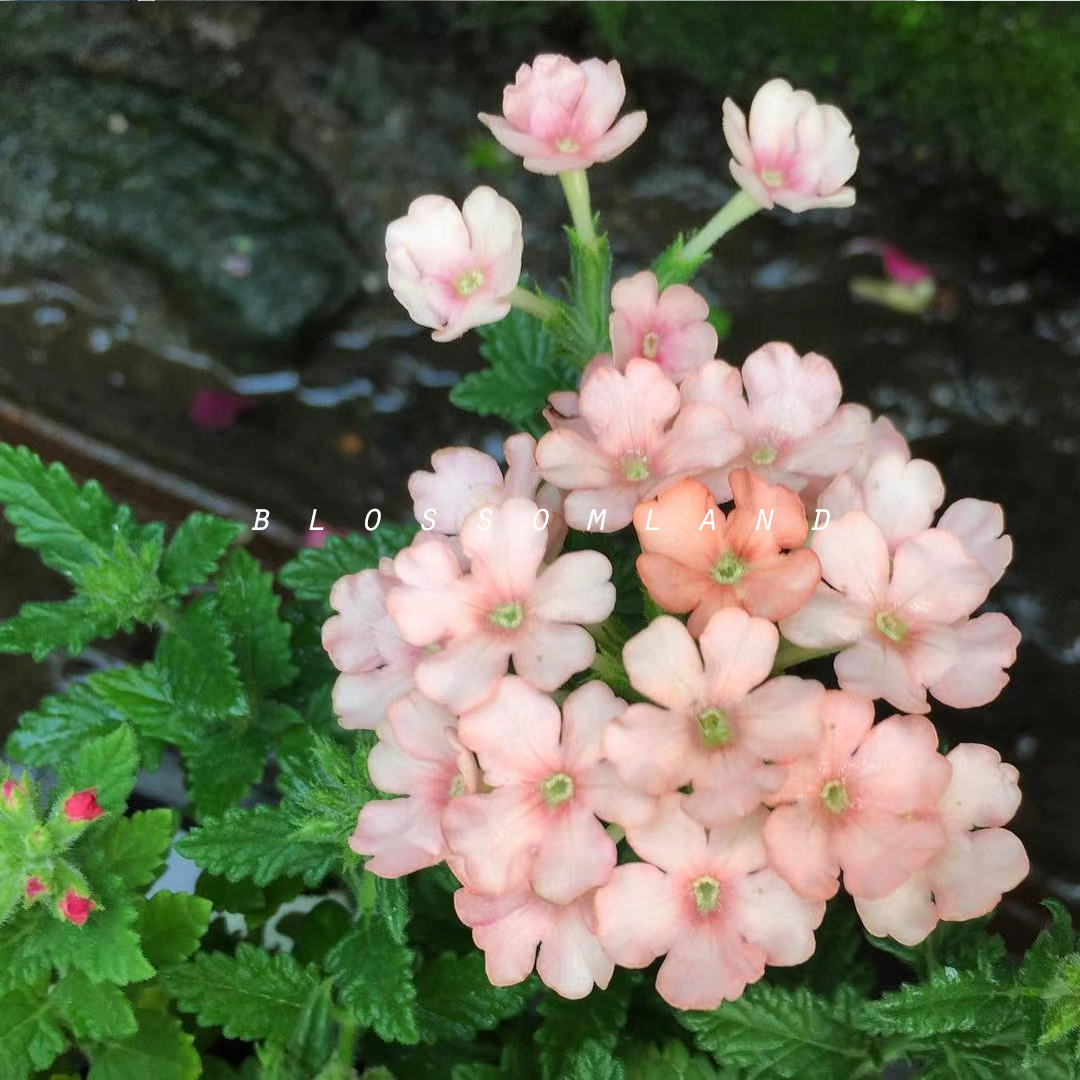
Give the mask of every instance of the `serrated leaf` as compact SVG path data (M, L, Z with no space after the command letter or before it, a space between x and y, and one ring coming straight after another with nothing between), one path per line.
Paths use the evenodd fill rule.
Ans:
M335 1034L334 1006L332 992L332 981L327 979L313 987L300 1011L297 1021L288 1039L287 1048L290 1055L302 1068L304 1076L312 1076L325 1064L334 1048Z
M497 415L517 427L523 427L536 434L545 428L540 416L550 394L558 390L576 389L581 371L568 359L558 356L555 337L534 317L516 309L500 322L477 328L482 342L480 352L490 367L469 374L451 390L450 401L461 409L482 415Z
M866 1003L861 1023L869 1030L883 1034L900 1033L921 1039L938 1037L947 1033L981 1031L987 1034L997 1028L1001 1022L1008 1023L1015 1009L1008 991L981 972L947 969L931 976L930 981L922 984L906 984L897 991L885 993L879 1000Z
M562 1080L624 1080L625 1072L622 1063L615 1058L609 1048L596 1040L588 1040L568 1058L565 1071L562 1075Z
M61 647L74 655L81 653L88 643L99 638L113 637L119 630L121 624L117 613L102 610L87 598L77 597L68 601L28 602L22 605L15 617L0 624L0 653L26 653L39 662Z
M339 578L366 569L376 568L381 557L392 556L410 543L418 528L414 523L402 525L383 521L372 533L355 533L344 537L330 535L321 549L309 548L302 551L279 571L279 581L300 599L327 602L331 588Z
M103 1040L91 1048L91 1065L88 1080L173 1080L195 1080L200 1076L201 1067L192 1036L186 1032L177 1017L156 1010L140 1009L136 1011L137 1031L127 1039Z
M53 1017L51 1000L27 989L19 989L6 994L0 1014L0 1075L6 1080L19 1080L30 1075L34 1070L47 1068L66 1047L66 1040Z
M128 999L120 988L109 984L94 984L82 972L71 972L62 977L53 990L51 1001L57 1015L71 1031L77 1040L98 1040L108 1038L125 1038L133 1034L137 1028L135 1017Z
M842 1007L803 988L782 989L758 982L735 1001L727 1001L711 1012L689 1011L675 1014L679 1022L693 1034L696 1043L724 1063L742 1069L745 1080L828 1080L851 1075L868 1059L868 1037L849 1023Z
M143 951L151 964L158 968L180 963L195 951L208 926L213 907L209 900L187 893L177 893L166 890L160 890L138 904L138 920L136 925Z
M159 808L120 818L95 831L91 838L93 845L85 860L86 871L91 874L104 871L116 876L131 889L144 888L153 882L163 869L176 827L176 815L172 810Z
M247 727L239 731L227 728L213 728L199 740L184 739L180 744L183 751L188 793L195 807L197 818L223 814L227 809L243 799L263 774L273 746L267 734L257 728Z
M191 514L177 529L164 553L161 563L161 576L164 583L174 592L185 593L206 581L231 543L245 530L243 525L223 518L196 511Z
M326 969L336 977L340 1000L360 1024L373 1030L384 1041L415 1044L420 1038L414 1011L416 992L413 978L411 950L393 939L384 921L374 916L362 916L349 933L327 954Z
M176 845L179 852L202 868L221 875L234 882L249 879L261 886L286 873L303 878L308 885L316 885L328 874L340 857L346 839L343 835L337 843L318 843L295 839L295 823L281 808L264 805L249 809L233 808L220 817L207 820Z
M307 912L293 911L279 919L276 926L278 932L293 939L292 955L300 962L320 965L329 949L347 933L352 921L350 911L335 900L324 899Z
M273 576L260 569L259 564L245 551L236 548L227 558L217 580L217 602L218 610L228 629L235 658L242 680L254 694L268 694L289 684L295 676L297 670L291 659L289 625L281 620L279 613L280 599L273 591Z
M416 978L416 1016L421 1038L429 1044L445 1040L468 1041L480 1030L493 1030L504 1020L521 1013L534 988L530 980L511 987L495 987L489 981L485 972L484 957L478 953L461 956L451 953L445 953L424 964Z
M248 943L240 942L234 957L218 952L197 954L193 960L162 973L165 984L182 1011L193 1013L201 1027L220 1026L228 1038L254 1040L291 1033L317 980L312 970L303 968L288 954L272 955Z
M722 1075L705 1055L693 1053L685 1044L672 1040L661 1045L633 1045L620 1052L625 1067L627 1080L722 1080Z
M33 936L32 950L43 956L52 964L61 968L73 968L83 972L96 984L109 983L124 985L149 978L155 973L153 968L142 953L138 936L132 925L135 920L135 910L129 906L122 905L93 910L84 926L78 927L42 911Z
M138 764L138 757L135 736L130 726L122 725L105 735L93 739L81 746L73 760L61 769L61 788L79 790L93 787L97 789L97 801L105 811L122 811L133 787Z
M683 255L685 244L684 237L680 235L654 262L652 269L657 278L660 291L673 284L683 284L690 281L695 275L697 271L710 257L708 253L687 260Z

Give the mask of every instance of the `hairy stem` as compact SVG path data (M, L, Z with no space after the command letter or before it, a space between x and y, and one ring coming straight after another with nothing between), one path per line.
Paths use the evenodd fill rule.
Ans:
M570 211L574 227L582 243L594 248L597 239L593 224L588 180L586 170L570 170L559 175Z
M683 249L682 254L683 259L688 261L696 259L707 254L718 240L739 224L761 209L760 205L741 189L723 206L705 226L692 236Z
M550 320L558 310L559 306L557 301L541 293L532 292L517 285L506 297L512 307L519 309L543 322Z

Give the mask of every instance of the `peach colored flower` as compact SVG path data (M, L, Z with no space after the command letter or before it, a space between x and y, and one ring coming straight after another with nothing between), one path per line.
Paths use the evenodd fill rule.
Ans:
M542 568L548 538L542 511L531 500L515 497L494 508L488 506L472 513L461 528L460 547L470 567L466 572L447 541L434 538L401 551L393 562L400 583L387 595L387 608L403 639L419 647L444 646L421 660L415 670L416 685L427 696L457 712L479 705L493 693L513 657L515 672L542 690L556 690L573 674L590 666L596 647L584 624L600 623L614 610L615 590L610 581L611 564L601 553L592 550L567 553Z
M950 781L951 765L937 752L938 736L932 724L922 716L894 716L876 725L871 701L845 691L826 691L820 707L824 733L818 752L789 765L786 784L767 800L775 806L763 829L769 863L801 897L826 900L836 893L841 870L846 890L854 896L872 898L885 897L942 851L946 837L937 811L939 799Z
M513 205L490 188L481 185L466 198L460 209L449 199L436 195L424 195L411 202L407 215L392 222L386 229L386 254L390 288L413 320L422 326L434 328L433 340L448 341L460 337L471 328L499 321L511 311L507 296L519 283L523 247L520 215Z
M883 532L864 511L854 510L813 535L813 547L821 561L823 581L803 609L780 623L783 635L797 645L817 649L843 648L834 664L840 687L873 698L883 698L900 710L923 713L929 709L925 690L941 681L961 658L965 639L955 627L987 599L990 577L965 551L956 536L939 529L925 530L901 542L891 560Z
M560 426L542 437L537 449L537 464L544 479L569 493L565 500L565 519L572 528L613 533L630 523L637 503L654 495L678 479L724 465L740 451L743 441L731 431L725 415L714 406L707 403L681 404L679 390L652 361L635 358L628 362L625 373L609 367L598 367L582 386L578 403L580 424Z
M472 891L500 894L525 883L549 903L567 904L607 880L616 861L615 844L597 817L624 824L644 819L653 811L653 799L624 785L600 753L603 730L626 706L603 682L591 681L568 695L561 710L551 698L513 676L503 679L493 701L461 716L458 734L465 745L476 752L490 792L457 798L446 810L442 823L450 848L461 859L462 879Z
M740 187L763 208L770 208L775 204L794 212L821 207L849 207L855 202L855 189L845 185L855 171L859 153L847 117L833 105L818 105L812 93L795 90L785 79L775 78L762 85L751 104L748 124L745 114L729 97L723 104L723 130L733 157L730 164L731 174Z
M676 796L667 796L651 821L629 831L628 839L643 862L620 865L595 897L600 944L617 964L641 969L663 954L655 988L666 1002L680 1009L715 1009L722 1001L738 999L748 985L762 978L766 964L789 966L804 962L814 953L814 932L826 910L824 903L800 899L767 864L761 837L762 810L726 828L707 831L683 812Z
M871 424L869 410L855 404L840 405L841 385L834 367L826 358L812 352L800 357L789 344L772 341L749 355L740 370L718 360L704 365L686 379L682 385L683 402L707 402L721 409L745 442L745 452L722 472L710 472L701 478L721 503L731 498L726 474L732 468L747 467L771 484L781 484L798 493L816 478L830 478L850 467L865 448Z
M694 792L686 797L686 810L703 824L719 825L753 810L785 781L783 763L813 750L819 737L818 705L824 689L817 683L789 675L767 680L779 645L775 625L732 607L715 614L696 643L680 621L663 615L628 641L623 650L624 665L633 688L659 705L641 703L631 704L604 734L604 751L622 779L635 788L658 796L692 783Z
M415 667L425 652L403 640L386 610L386 595L396 583L391 559L384 559L378 570L372 569L345 576L336 582L330 594L330 606L338 613L324 622L321 643L340 673L333 690L333 706L342 728L375 730L386 718L388 707L413 689Z
M997 584L1013 557L1013 544L1011 536L1004 534L1004 513L1000 504L965 497L950 505L941 516L936 527L948 531L959 537L968 555L981 565L991 577L991 584Z
M395 878L441 862L447 855L440 816L452 798L478 790L479 772L472 754L463 747L455 734L455 717L415 691L390 706L388 722L379 729L380 740L368 756L368 770L373 783L382 791L406 797L389 800L376 799L366 803L359 813L356 829L349 839L349 846L359 854L370 856L364 868L380 877Z
M821 579L820 565L814 552L802 547L808 530L805 511L798 496L784 487L769 485L743 468L730 473L729 481L734 493L735 509L725 518L705 486L694 480L684 480L662 492L656 499L640 503L634 513L634 525L643 550L636 563L640 578L654 600L667 611L690 612L689 630L697 636L716 611L733 606L774 621L795 613L808 599Z
M454 905L458 918L473 930L473 941L485 954L485 968L489 981L496 986L510 986L524 981L535 968L542 982L565 998L578 999L586 997L594 987L607 988L615 967L597 940L593 893L587 893L569 904L559 905L548 903L524 886L514 890L496 895L479 894L464 888L454 893Z
M631 359L639 357L652 360L676 383L705 363L715 358L718 342L717 331L708 321L709 304L702 296L685 284L670 285L660 294L656 276L651 271L644 271L614 284L611 296L613 310L609 322L614 362L621 371Z
M1017 886L1029 874L1029 862L1021 841L1011 832L1002 828L1014 815L1020 803L1017 769L1002 762L998 752L987 746L966 743L956 746L947 756L952 768L952 778L939 804L947 839L945 850L895 891L879 899L856 898L856 907L868 931L877 936L890 936L910 947L922 941L940 921L966 921L989 913L1000 901L1002 894Z
M610 161L636 141L647 126L645 111L634 112L615 122L626 95L619 62L590 59L578 64L561 55L541 54L530 64L520 65L514 84L504 87L502 116L480 113L477 118L486 125L498 142L512 153L524 158L524 167L531 172L549 175L584 169L598 162Z
M990 611L972 619L959 622L953 628L956 659L943 676L928 686L929 692L939 701L955 708L972 708L987 704L997 698L1010 679L1006 671L1015 662L1021 637L1020 632L1004 614Z

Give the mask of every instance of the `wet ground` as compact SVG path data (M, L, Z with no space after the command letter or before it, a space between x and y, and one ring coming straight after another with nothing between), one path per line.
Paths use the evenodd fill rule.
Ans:
M221 242L199 248L196 285L184 293L168 263L149 267L106 245L61 265L45 243L38 263L12 258L0 284L0 395L11 419L15 405L94 441L91 445L143 467L150 490L165 475L194 501L218 498L230 508L268 507L287 542L305 528L314 508L324 523L354 528L372 506L392 517L408 512L405 478L443 444L499 445L500 426L453 410L445 395L460 373L478 365L474 339L439 347L407 321L384 286L381 230L416 194L438 190L459 198L478 182L494 183L524 211L527 270L552 287L561 268L559 185L508 167L477 142L476 108L491 108L521 57L482 47L468 57L365 24L307 24L294 8L281 20L184 25L196 70L233 71L200 93L198 108L219 109L238 125L261 116L258 138L297 165L296 184L309 182L325 194L325 229L353 260L345 280L331 282L290 330L265 341L223 326L221 311L236 302L236 326L258 308L243 291L274 252L250 217L240 233L223 210ZM860 131L859 203L851 212L755 218L728 237L698 284L734 321L721 355L736 362L764 340L783 339L830 356L841 373L847 396L888 415L943 472L951 499L968 495L1002 502L1017 557L993 599L1022 629L1024 642L1011 684L996 703L973 714L934 710L946 739L989 741L1022 768L1025 800L1017 825L1037 867L1023 897L1053 892L1080 903L1080 812L1077 808L1080 575L1074 569L1080 429L1080 243L984 187L924 164L890 160L886 132ZM631 82L651 121L643 142L617 162L595 171L593 199L611 233L618 273L638 270L679 231L702 221L730 194L716 102L653 76ZM883 237L931 266L942 287L935 311L915 318L851 299L850 278L878 271L872 257L845 255L852 240ZM187 418L188 402L197 389L225 386L248 396L251 405L227 431L202 431ZM3 548L4 609L44 592L42 582L23 573L24 557ZM140 76L142 89L175 91L183 80L157 42ZM27 665L4 661L0 706L9 721L26 695ZM124 140L140 130L114 109L98 117L109 137ZM80 71L100 78L103 53L91 50ZM204 307L219 285L224 308L208 317Z

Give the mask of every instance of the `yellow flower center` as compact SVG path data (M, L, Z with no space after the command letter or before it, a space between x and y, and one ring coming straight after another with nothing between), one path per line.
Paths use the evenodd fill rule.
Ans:
M571 136L564 136L555 141L555 149L562 153L576 153L580 148L579 143Z
M630 481L644 481L650 476L646 454L636 452L627 455L623 458L622 465L625 478Z
M522 603L515 601L497 604L490 613L489 618L490 622L500 629L514 630L521 625L524 617L524 609Z
M552 775L540 782L539 787L547 807L552 809L573 797L574 791L574 781L568 774L560 772Z
M761 444L750 455L751 461L756 464L762 466L767 466L772 464L776 459L778 455L778 451L776 447L768 444Z
M484 275L479 269L473 268L460 275L454 283L454 290L462 297L468 297L477 291L484 284Z
M827 809L834 814L841 814L847 807L848 803L846 793L842 781L835 779L826 782L821 789L820 798Z
M779 188L783 186L785 182L785 177L782 171L775 169L767 169L762 171L760 175L763 182L767 187L774 188Z
M650 359L655 359L658 351L660 341L659 336L655 331L651 331L644 336L642 347L642 351L645 358Z
M726 713L721 709L714 707L709 707L700 712L697 717L703 746L710 749L726 745L731 742L734 733Z
M743 577L748 567L732 553L728 550L714 566L710 575L717 584L734 585Z
M874 621L877 628L882 634L894 642L902 641L906 635L907 629L905 623L890 612L882 610L877 612L874 617Z
M712 913L718 906L720 895L720 883L713 877L705 875L693 881L692 890L698 912L703 915Z

